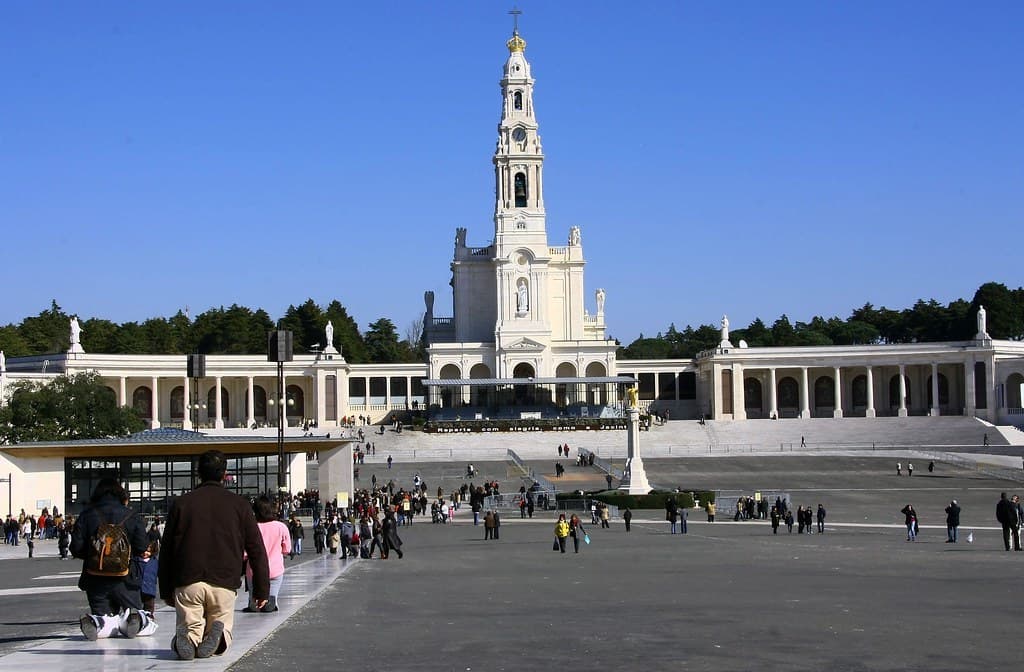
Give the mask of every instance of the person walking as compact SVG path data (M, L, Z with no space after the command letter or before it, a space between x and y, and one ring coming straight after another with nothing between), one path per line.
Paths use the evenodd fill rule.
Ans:
M908 476L908 477L912 477L913 473L913 468L914 470L913 464L908 462L907 468Z
M955 499L945 508L947 528L947 543L957 543L958 539L958 529L960 522L960 515L961 509Z
M623 510L622 516L626 532L630 532L630 528L631 522L633 515L631 510L627 507Z
M113 478L105 477L98 482L87 507L77 519L71 533L70 548L72 556L84 560L78 587L86 593L90 612L80 618L79 624L84 637L92 641L113 636L118 632L127 637L136 637L149 623L151 616L144 613L139 588L128 576L130 559L141 557L148 547L145 523L126 505L128 498L123 487ZM119 549L115 547L109 553L93 548L102 527L109 531L113 526L121 528L122 542L128 544L113 571L103 570L102 561L113 562ZM109 546L118 532L105 534ZM120 561L123 561L123 574L119 575ZM27 542L31 549L32 540L30 536Z
M250 613L258 612L269 613L278 611L277 599L282 585L285 569L283 556L291 551L291 535L287 526L277 519L276 508L270 498L265 495L255 501L253 509L267 557L270 584L268 600L264 606L257 607L254 591L250 590L250 597L248 605L243 611ZM243 555L246 560L246 586L253 586L253 570L248 561L247 555Z
M224 652L230 646L234 619L234 606L243 554L247 555L253 574L251 590L257 607L262 609L268 602L270 588L269 567L265 548L253 510L246 499L222 487L228 459L221 451L211 450L199 456L197 469L201 482L195 490L175 499L166 520L158 573L160 598L176 610L176 630L171 647L180 659L206 658Z
M824 531L824 523L826 516L826 511L821 503L819 503L817 508L816 515L818 533L823 535Z
M572 539L575 553L579 553L579 546L580 538L585 536L586 532L579 517L575 514L572 514L569 520L569 535Z
M707 520L712 523L715 522L716 506L714 501L709 500L706 504L705 508L707 515Z
M401 549L403 543L397 532L397 525L393 511L389 508L386 512L382 527L382 533L384 545L384 558L389 557L391 550L395 551L401 560L405 555Z
M494 529L494 514L493 510L488 510L484 517L484 525L485 531L484 540L488 540L493 539Z
M901 511L905 516L905 523L907 530L907 541L916 541L916 537L918 528L918 520L915 509L911 504L907 504Z
M773 533L777 535L780 522L780 515L777 507L773 506L771 510L770 517L771 525Z
M302 554L302 542L304 538L304 528L301 522L295 514L291 515L288 525L291 538L291 549L289 553L290 560L295 557L293 556Z
M897 462L897 470L896 474L899 478L902 474L902 464L899 462Z
M570 531L569 524L566 519L564 512L563 514L559 514L559 517L554 529L555 538L559 549L562 554L566 553L566 539L569 535Z
M1013 541L1013 550L1021 551L1019 529L1018 528L1019 520L1016 507L1013 506L1011 501L1007 497L1006 493L1002 492L996 507L996 517L1001 526L1005 549L1007 551L1011 551L1011 536Z

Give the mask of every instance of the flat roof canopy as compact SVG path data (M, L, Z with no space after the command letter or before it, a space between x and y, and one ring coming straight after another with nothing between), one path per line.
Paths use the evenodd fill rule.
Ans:
M227 455L250 454L277 454L277 437L254 437L210 436L197 432L168 428L144 431L125 437L102 439L75 440L59 442L28 442L0 446L0 452L21 457L109 458L160 455L199 455L211 449L220 450ZM296 453L328 450L358 440L340 436L336 437L285 437L284 453Z
M586 384L636 384L636 380L628 376L612 376L610 377L563 377L541 378L490 378L468 379L427 379L421 382L426 387L461 386L491 386L514 385Z

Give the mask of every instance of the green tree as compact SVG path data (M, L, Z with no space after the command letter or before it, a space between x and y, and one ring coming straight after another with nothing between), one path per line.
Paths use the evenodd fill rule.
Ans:
M57 441L106 438L124 436L144 428L145 424L134 409L118 406L114 392L104 384L98 374L90 372L66 376L60 376L45 384L32 381L20 381L15 384L8 404L0 409L0 439L7 444L35 441Z
M989 282L980 286L973 297L969 313L971 320L975 319L979 306L985 306L987 317L987 332L993 339L1005 339L1020 340L1024 335L1024 316L1017 298L1022 290L1011 291L1001 283ZM976 326L970 331L977 332Z
M0 351L4 352L6 356L11 357L27 356L31 354L30 347L19 332L18 327L12 324L0 327Z
M117 354L118 337L120 329L119 325L109 320L95 318L91 318L82 322L82 329L81 340L83 348L87 353Z
M330 320L334 329L335 346L349 363L362 363L368 361L365 343L356 322L348 313L345 307L337 300L332 300L324 311L325 317L324 326L326 326L326 320Z
M409 359L408 349L403 346L399 339L396 327L390 319L382 317L369 325L364 337L368 357L372 363L393 363L405 361Z
M69 317L53 299L50 309L42 311L38 316L25 318L18 328L19 334L28 346L30 353L36 355L66 352L70 345Z

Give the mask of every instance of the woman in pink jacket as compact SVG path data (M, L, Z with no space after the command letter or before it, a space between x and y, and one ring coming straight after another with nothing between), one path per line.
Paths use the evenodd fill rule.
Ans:
M270 596L268 602L261 610L256 607L251 592L249 605L243 610L250 613L260 611L267 613L278 611L277 598L283 581L284 569L284 555L291 551L291 538L289 529L285 524L277 519L276 508L271 500L266 496L262 496L254 503L254 511L267 554L270 578ZM252 569L246 564L247 585L251 585Z

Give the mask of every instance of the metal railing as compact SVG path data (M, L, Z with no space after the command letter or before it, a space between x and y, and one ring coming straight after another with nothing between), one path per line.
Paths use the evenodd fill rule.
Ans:
M613 466L610 461L601 457L589 449L582 447L578 449L580 453L588 463L605 473L611 475L615 478L621 480L624 475L624 471ZM590 455L593 455L593 463L590 462Z

